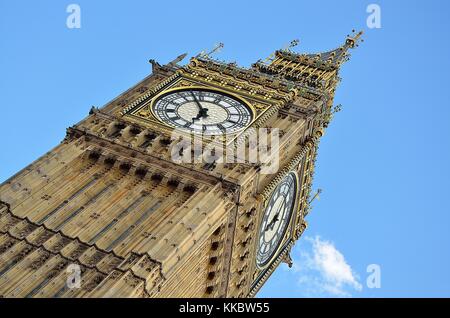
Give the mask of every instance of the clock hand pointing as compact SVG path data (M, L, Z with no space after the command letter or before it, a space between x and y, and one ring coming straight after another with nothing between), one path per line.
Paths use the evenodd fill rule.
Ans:
M190 92L191 94L194 99L194 100L197 105L199 109L199 111L196 117L193 117L192 119L193 123L195 120L199 120L201 118L205 118L209 115L207 115L208 109L203 107L202 106L200 102L198 100L195 95L191 90Z
M200 119L203 118L201 111L199 111L197 115L195 115L197 116L192 118L192 122L196 122L195 121Z
M279 213L277 213L274 217L272 221L266 226L265 231L272 230L273 230L274 227L277 221L279 221L278 217L279 215Z
M285 204L285 202L282 203L282 204L275 215L270 223L266 225L265 231L272 230L274 230L273 229L275 225L279 220L280 211L281 211Z

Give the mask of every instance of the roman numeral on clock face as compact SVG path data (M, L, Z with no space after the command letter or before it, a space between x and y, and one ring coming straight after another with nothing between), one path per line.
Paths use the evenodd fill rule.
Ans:
M195 133L210 135L220 135L236 133L248 126L252 121L254 115L252 110L244 103L233 97L221 92L210 89L190 88L185 88L168 93L156 99L152 105L153 112L158 119L169 126L176 128L188 129ZM186 122L193 123L187 126Z
M225 133L226 132L226 128L221 124L217 124L218 129Z
M295 194L297 190L297 181L296 174L291 172L282 180L272 193L264 211L263 210L264 215L259 229L258 250L257 248L256 262L259 267L266 267L274 257L282 244L290 222L295 206Z

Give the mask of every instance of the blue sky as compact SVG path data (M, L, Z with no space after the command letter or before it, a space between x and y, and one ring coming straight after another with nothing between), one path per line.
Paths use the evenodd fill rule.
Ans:
M66 128L86 116L91 106L101 106L150 73L149 58L165 63L185 52L194 55L223 41L226 48L216 57L247 66L297 38L302 42L295 50L302 52L318 52L338 47L352 29L363 29L365 41L353 54L352 59L341 69L342 82L337 91L335 102L343 105L343 110L337 114L321 143L314 186L324 190L308 218L309 227L291 255L297 263L292 270L282 265L258 294L263 297L299 297L320 296L387 297L450 296L450 205L448 199L450 172L450 107L448 90L450 65L449 21L446 15L450 9L449 1L260 1L121 1L10 1L0 0L0 83L2 120L0 127L0 182L49 150L63 139ZM366 8L371 2L381 6L382 29L368 29ZM73 2L81 6L81 29L68 29L66 7ZM369 289L366 284L366 267L377 263L381 269L381 288Z

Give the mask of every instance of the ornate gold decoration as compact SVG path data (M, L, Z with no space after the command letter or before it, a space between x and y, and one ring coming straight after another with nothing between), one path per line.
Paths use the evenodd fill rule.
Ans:
M319 141L333 116L333 95L339 79L339 66L349 58L348 51L359 44L361 32L347 37L345 43L334 51L317 54L299 54L292 51L295 42L285 49L276 51L269 59L246 68L211 59L212 52L192 58L187 66L178 65L184 54L164 66L152 60L153 73L100 109L92 108L87 117L68 130L62 143L0 185L0 232L4 235L0 244L0 257L12 265L1 274L0 295L8 297L253 297L281 262L290 263L289 252L307 227L305 218L310 210L314 166ZM180 163L172 161L171 153L179 140L171 140L172 128L161 123L153 116L151 105L163 92L190 87L204 87L225 92L245 101L254 113L254 120L250 127L278 128L282 130L280 146L284 156L279 171L273 175L262 174L260 165L247 162L206 164L202 162ZM287 173L295 170L298 174L299 191L289 230L272 262L264 268L257 268L255 260L256 241L255 236L264 206L272 191ZM68 289L63 278L68 264L79 265L84 281L81 289ZM233 137L237 145L246 144L250 132L248 128ZM202 146L224 142L223 137L211 136Z

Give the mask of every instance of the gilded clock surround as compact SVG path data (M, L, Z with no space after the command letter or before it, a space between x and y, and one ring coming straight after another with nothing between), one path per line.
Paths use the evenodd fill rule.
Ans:
M174 128L175 127L170 126L158 119L158 117L154 111L154 106L155 102L159 100L163 96L180 91L193 90L203 90L220 93L226 95L230 96L244 104L248 108L251 113L252 119L250 123L245 127L242 128L238 131L234 133L236 134L243 130L247 129L251 126L255 119L257 112L254 106L248 102L245 98L234 93L223 89L217 88L210 88L207 86L200 86L192 85L188 86L179 86L168 89L161 92L152 98L146 106L145 104L129 114L139 115L139 111L140 112L144 109L152 113L152 120L160 122L164 125Z
M275 251L273 252L271 257L262 264L261 265L256 262L256 266L258 270L264 271L269 265L273 263L274 259L279 255L281 250L285 247L289 240L292 235L293 229L293 224L295 224L296 214L298 210L298 204L299 190L298 192L299 178L297 171L292 171L287 174L285 178L291 175L294 177L294 183L293 185L295 189L294 200L292 206L293 212L290 214L288 223L286 228L284 231L283 236ZM265 212L273 194L273 192L270 197L264 201L261 211ZM261 232L262 222L265 213L261 213L261 217L260 224L257 231ZM255 244L255 253L258 248L258 244ZM274 191L279 187L277 187Z
M310 210L314 168L319 142L334 114L333 97L339 79L339 68L349 57L349 50L357 45L361 32L347 38L344 44L335 50L319 54L298 54L289 48L277 51L265 61L258 61L249 68L215 60L207 55L194 56L186 66L178 65L180 57L164 66L152 61L153 73L100 109L93 107L86 118L68 129L66 137L58 146L0 185L0 296L11 297L253 297L282 261L291 265L290 251L307 227L306 218ZM149 112L143 117L137 113L167 91L192 87L205 88L224 92L246 102L255 115L249 128L277 128L280 132L280 169L273 175L260 174L261 167L251 162L206 164L172 162L170 153L177 140L171 140L172 128L159 121ZM298 187L294 211L284 238L270 262L263 268L258 268L255 261L256 239L265 205L278 184L291 172L296 172ZM68 265L79 265L84 279L80 289L72 289L66 285ZM234 140L249 147L246 128L235 135ZM209 136L203 143L223 142L219 136Z
M259 128L261 119L269 111L273 111L272 107L277 105L277 101L266 98L261 100L254 96L245 94L240 90L235 87L231 87L217 86L210 82L201 80L198 75L192 76L188 75L187 70L179 70L179 72L163 85L159 86L139 99L126 106L118 115L142 125L152 125L168 133L172 131L174 127L170 126L165 123L160 121L154 113L152 104L162 96L171 92L175 92L179 90L196 89L207 89L229 95L236 99L241 101L251 110L253 118L250 124L246 127L236 132L230 134L226 140L223 136L214 135L212 136L204 136L205 140L210 140L221 143L226 141L229 144L233 143L244 134L241 138L245 137L245 131L251 128ZM234 135L233 139L230 135Z

